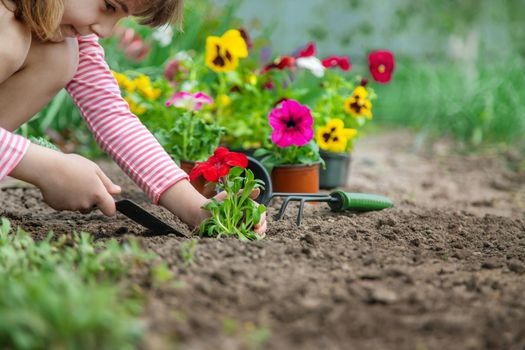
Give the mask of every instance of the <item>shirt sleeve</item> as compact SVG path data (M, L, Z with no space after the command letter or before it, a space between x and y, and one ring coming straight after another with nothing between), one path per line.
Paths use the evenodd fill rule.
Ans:
M21 160L25 154L29 146L30 142L26 139L21 136L12 133L0 127L0 181L4 179L18 164Z
M78 38L79 46L79 63L77 71L73 79L67 84L66 89L79 109L97 143L148 196L156 205L162 193L171 186L182 179L187 179L188 175L181 169L175 163L155 138L140 121L137 117L130 112L129 105L122 97L118 85L105 60L103 48L99 45L97 36L92 35Z

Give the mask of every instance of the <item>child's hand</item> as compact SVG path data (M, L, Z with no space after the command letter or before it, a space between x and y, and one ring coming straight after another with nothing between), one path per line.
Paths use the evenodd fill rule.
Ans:
M116 214L116 208L112 195L120 193L120 187L114 184L101 170L94 162L74 154L64 154L39 146L31 144L25 156L12 173L13 176L36 185L41 191L45 202L54 209L61 210L78 210L82 212L89 212L96 206L106 215L111 216Z

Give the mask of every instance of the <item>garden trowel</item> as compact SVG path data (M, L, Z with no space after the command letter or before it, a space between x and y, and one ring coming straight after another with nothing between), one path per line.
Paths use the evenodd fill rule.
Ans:
M116 207L118 211L137 223L150 230L156 234L164 234L173 233L181 237L187 237L187 236L149 212L134 202L127 199L115 201Z
M116 209L123 214L132 220L146 228L157 234L165 234L172 233L182 237L187 237L187 236L155 216L131 200L125 199L121 200L115 201ZM61 152L55 145L42 138L29 138L33 143L52 149L58 152Z

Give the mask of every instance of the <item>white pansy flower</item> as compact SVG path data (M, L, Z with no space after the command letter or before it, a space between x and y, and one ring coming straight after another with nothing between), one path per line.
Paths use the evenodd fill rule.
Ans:
M160 47L166 47L170 45L172 41L173 35L173 31L172 27L168 25L157 29L153 32L152 37L155 41L159 42Z
M307 57L301 57L296 59L296 65L301 68L309 70L312 74L318 78L322 78L323 77L325 72L325 68L320 60L314 56L311 56Z

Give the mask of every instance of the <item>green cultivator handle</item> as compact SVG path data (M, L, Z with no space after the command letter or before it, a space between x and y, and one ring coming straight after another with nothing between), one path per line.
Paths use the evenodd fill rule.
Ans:
M327 202L333 212L338 212L346 210L359 211L371 211L380 210L393 207L394 205L390 199L384 196L371 194L358 193L354 193L338 190L329 194L333 199Z
M389 198L379 195L359 193L353 193L341 191L335 191L329 194L313 193L272 193L267 202L274 198L279 197L283 198L283 202L280 208L276 218L278 220L282 219L290 202L300 202L296 223L297 222L298 227L302 221L305 203L310 202L326 202L332 211L337 212L341 212L347 210L364 212L365 211L371 211L380 210L393 207L393 203Z

